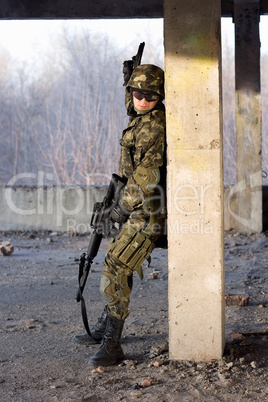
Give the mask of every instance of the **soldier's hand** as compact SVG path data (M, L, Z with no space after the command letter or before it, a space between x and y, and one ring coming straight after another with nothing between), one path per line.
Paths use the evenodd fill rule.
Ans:
M123 72L124 82L123 86L126 86L128 82L133 71L133 60L126 60L128 61L124 61L123 66Z
M122 224L125 223L129 216L131 212L126 210L122 208L118 205L116 206L115 206L111 212L110 217L114 222Z

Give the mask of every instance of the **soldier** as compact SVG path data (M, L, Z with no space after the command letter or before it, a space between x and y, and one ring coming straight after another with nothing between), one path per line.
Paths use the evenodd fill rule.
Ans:
M105 259L104 266L100 282L100 291L106 306L101 316L91 332L92 338L87 334L76 335L73 340L80 344L89 344L101 341L101 345L95 354L90 360L90 364L94 366L107 366L115 364L123 360L124 356L120 341L124 323L129 314L128 308L132 286L132 277L135 270L142 280L142 264L145 259L149 259L158 239L163 232L165 220L165 195L163 190L165 186L165 110L163 102L164 96L164 73L162 69L154 65L147 64L137 66L132 73L129 80L125 82L126 90L126 106L129 117L129 124L124 130L120 141L121 153L119 168L119 174L128 178L127 184L123 191L119 208L129 215L117 238L111 240Z

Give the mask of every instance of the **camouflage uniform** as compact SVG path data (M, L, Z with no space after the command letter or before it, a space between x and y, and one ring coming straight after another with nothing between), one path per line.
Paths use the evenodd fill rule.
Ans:
M130 293L131 293L133 272L137 271L142 279L142 264L145 259L149 259L156 241L162 233L165 217L165 197L163 193L165 174L165 111L162 101L164 97L164 75L161 69L152 65L140 65L134 69L126 87L126 102L127 112L130 117L128 125L124 131L120 142L121 146L121 154L119 170L120 175L128 177L127 184L123 192L120 205L122 210L127 212L128 218L117 238L111 240L106 256L100 284L100 291L106 305L104 310L91 332L91 336L84 334L75 336L75 342L82 344L90 344L101 341L101 345L95 354L89 359L89 364L96 367L116 364L123 360L125 356L120 341L125 319L129 313L128 309ZM135 112L132 93L132 89L160 96L153 110Z
M121 207L130 214L117 239L112 239L105 260L104 268L101 279L100 290L103 298L108 307L110 314L120 320L124 320L129 314L128 307L132 284L132 275L135 270L142 279L142 262L149 257L155 246L155 242L162 232L165 220L165 207L163 189L165 177L165 164L164 160L165 150L165 110L162 101L164 97L163 72L160 68L152 65L140 65L134 70L126 88L126 107L130 117L128 126L124 130L120 141L121 151L119 174L127 177L128 181L121 198ZM155 108L141 115L136 113L133 106L131 88L159 95L159 100Z

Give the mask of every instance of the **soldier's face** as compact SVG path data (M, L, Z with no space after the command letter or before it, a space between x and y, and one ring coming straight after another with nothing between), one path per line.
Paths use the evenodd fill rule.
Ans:
M136 110L145 111L149 111L153 109L156 105L159 99L159 97L158 96L156 100L147 101L144 96L141 100L135 97L135 93L134 91L133 98L134 106ZM140 96L139 97L140 99Z

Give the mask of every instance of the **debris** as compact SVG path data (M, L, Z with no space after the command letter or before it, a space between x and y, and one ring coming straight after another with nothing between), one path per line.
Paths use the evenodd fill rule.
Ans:
M251 367L254 368L258 368L258 363L256 361L252 361L250 364Z
M35 235L32 233L28 235L27 234L26 239L30 239L28 240L32 239L35 239Z
M152 385L152 380L150 379L145 379L141 384L142 387L148 387Z
M51 232L49 235L50 237L54 237L58 236L58 232L54 231L55 232Z
M138 363L138 361L134 360L125 360L123 361L124 365L125 365L129 367L132 367L137 365Z
M8 241L0 243L0 255L7 256L11 255L13 253L14 249L14 246L9 242Z
M244 340L244 338L243 334L239 333L232 333L232 334L231 336L233 341L240 341Z
M226 364L227 369L229 370L233 367L234 363L232 362L230 362Z
M92 373L104 373L105 371L103 367L104 366L101 366L97 367L98 368L92 370Z
M158 275L158 273L157 272L153 272L148 275L148 279L157 279Z
M141 387L146 388L144 387L149 387L158 383L158 381L154 379L150 378L151 379L146 379L141 383Z
M162 366L164 362L162 361L164 360L159 359L157 360L153 363L154 368L155 367L159 367Z
M150 354L151 357L153 357L161 355L163 353L168 352L169 348L169 346L168 341L164 340L161 340L161 341L151 347Z
M228 306L247 306L249 303L249 297L241 296L235 296L227 295L229 296L225 296L225 305Z

